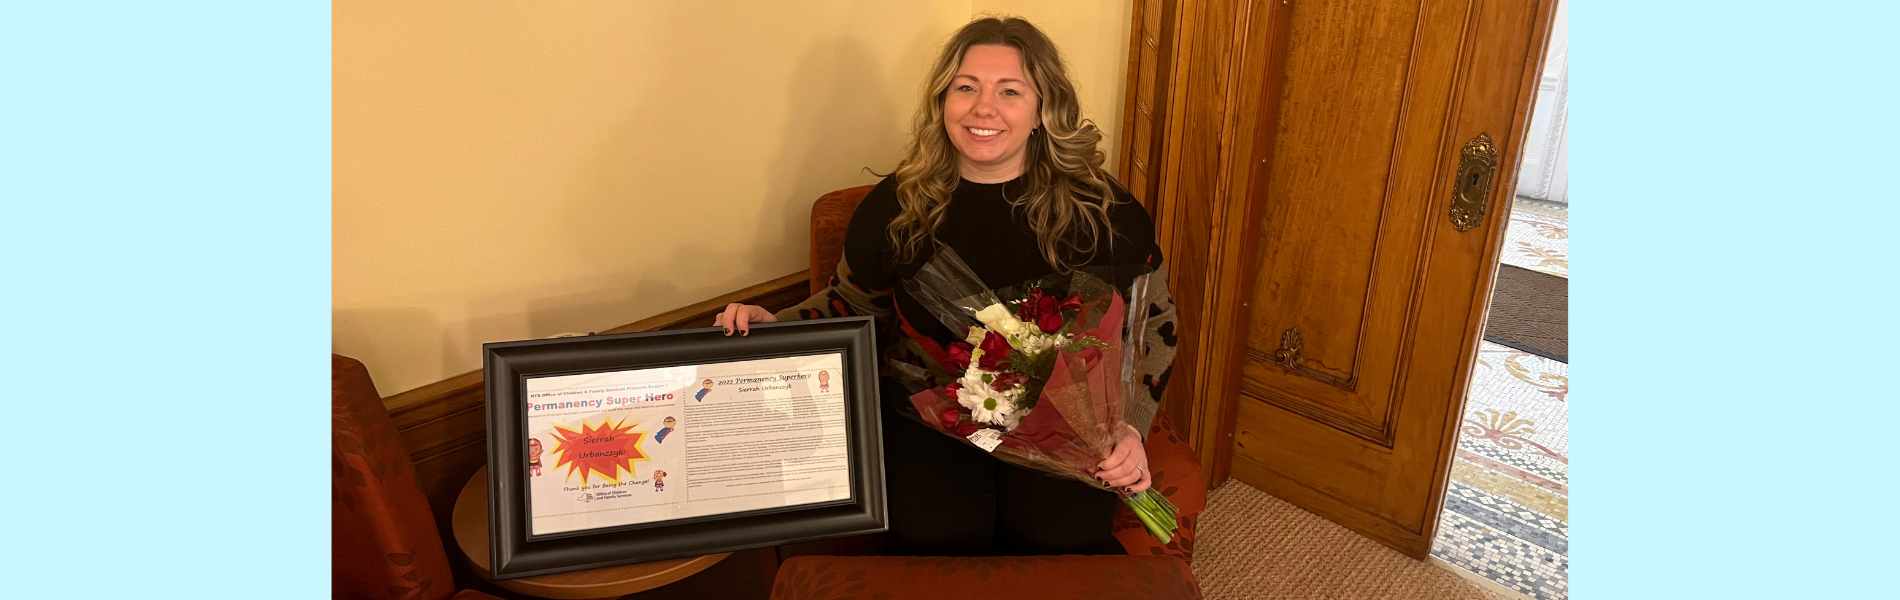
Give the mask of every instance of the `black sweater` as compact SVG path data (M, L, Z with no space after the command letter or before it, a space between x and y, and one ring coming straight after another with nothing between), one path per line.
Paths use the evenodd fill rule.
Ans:
M877 318L883 369L913 391L946 384L958 375L943 367L942 349L964 336L952 333L906 293L901 283L930 259L934 244L921 249L918 256L899 265L886 231L899 212L895 179L887 177L863 199L847 228L843 260L830 286L798 305L776 313L779 320L812 319L865 315ZM1166 291L1166 275L1150 215L1124 189L1115 184L1117 200L1108 211L1114 240L1101 239L1093 256L1078 261L1080 267L1112 271L1113 283L1125 291L1135 276L1155 271L1154 291L1145 307L1131 305L1130 310L1147 310L1148 318L1132 376L1140 389L1123 401L1124 415L1139 431L1147 431L1169 379L1176 340L1176 314ZM1018 285L1056 272L1044 259L1023 210L1005 199L1018 197L1024 184L1021 180L1000 184L983 184L961 181L953 192L945 221L936 233L937 240L955 251L990 289ZM911 331L898 332L906 324Z
M962 180L955 189L944 221L935 234L939 241L954 251L992 290L1053 274L1056 269L1045 260L1023 209L1008 202L1022 194L1026 184L1022 178L1003 184L983 184ZM928 241L920 245L916 257L900 265L887 231L900 212L895 175L880 182L860 203L848 228L844 247L845 259L851 267L850 281L868 292L894 291L896 310L919 332L945 345L962 338L962 334L953 335L903 290L900 280L912 276L931 255ZM1118 197L1108 213L1114 239L1099 238L1094 255L1076 264L1089 267L1141 267L1117 270L1145 272L1161 264L1152 220L1140 203L1118 185L1113 186Z

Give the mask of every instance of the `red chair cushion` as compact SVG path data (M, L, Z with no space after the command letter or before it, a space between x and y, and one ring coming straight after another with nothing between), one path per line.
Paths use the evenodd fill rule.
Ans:
M815 294L828 287L842 256L845 237L850 221L858 205L874 186L867 185L835 191L824 195L813 204L811 219L811 244L810 293Z
M1187 564L1174 557L1155 556L920 557L870 557L802 556L786 560L780 567L770 597L775 600L912 599L969 600L973 598L1108 599L1196 599L1202 596Z
M365 366L355 359L333 355L333 436L332 559L333 597L417 600L444 600L456 594L445 549L426 499L416 484L414 469Z
M1124 505L1118 509L1112 533L1131 554L1136 556L1159 555L1171 556L1190 564L1193 557L1193 544L1199 513L1205 508L1207 491L1197 456L1192 448L1179 436L1166 419L1157 417L1145 444L1152 476L1151 488L1158 490L1178 508L1178 527L1170 543L1163 545L1149 533L1132 511Z

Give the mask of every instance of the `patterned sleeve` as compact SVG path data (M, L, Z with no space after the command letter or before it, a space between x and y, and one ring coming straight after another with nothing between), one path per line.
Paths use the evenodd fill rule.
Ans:
M887 330L888 320L893 315L892 302L892 290L888 287L882 290L870 289L858 282L851 268L849 252L840 261L835 274L829 282L829 286L799 304L775 313L775 317L780 321L832 318L855 316L871 316L879 322L879 331Z
M1145 289L1129 289L1132 308L1136 306L1146 310L1146 321L1139 339L1132 342L1133 367L1123 404L1124 419L1142 433L1144 441L1152 426L1169 380L1176 351L1179 324L1176 309L1169 292L1169 270L1161 251L1154 221L1140 202L1117 183L1115 187L1119 197L1113 222L1119 239L1132 242L1118 260L1121 264L1140 265L1147 274ZM1138 294L1141 304L1132 303Z
M1144 440L1151 429L1171 373L1173 360L1176 352L1178 320L1176 310L1168 290L1168 272L1166 266L1158 264L1147 281L1148 291L1144 300L1147 319L1137 348L1131 351L1134 355L1132 380L1123 403L1124 418L1142 434Z
M855 209L846 230L842 256L828 287L795 306L776 312L775 317L781 321L859 316L872 316L877 320L880 337L892 330L894 274L893 251L886 232L897 211L894 176L887 178L871 190Z

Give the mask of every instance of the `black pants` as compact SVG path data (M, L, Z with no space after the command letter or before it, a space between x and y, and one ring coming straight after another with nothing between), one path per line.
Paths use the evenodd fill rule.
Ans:
M884 450L890 524L886 549L892 555L956 556L1087 554L1126 554L1124 547L1110 534L1119 499L1112 491L1073 480L1058 478L1005 463L978 449L934 430L897 411L909 401L903 387L886 378L882 389Z

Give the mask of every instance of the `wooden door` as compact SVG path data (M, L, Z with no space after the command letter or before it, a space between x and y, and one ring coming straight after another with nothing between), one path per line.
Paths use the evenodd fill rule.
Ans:
M1167 413L1187 430L1215 484L1230 475L1421 559L1430 549L1513 190L1513 178L1551 17L1552 0L1145 0L1138 5L1136 25L1172 24L1165 32L1137 31L1123 176L1143 183L1175 271L1174 290L1184 327ZM1474 180L1466 154L1491 162L1490 174ZM1460 191L1471 201L1455 224L1453 199ZM1167 52L1144 52L1140 44L1166 38Z

